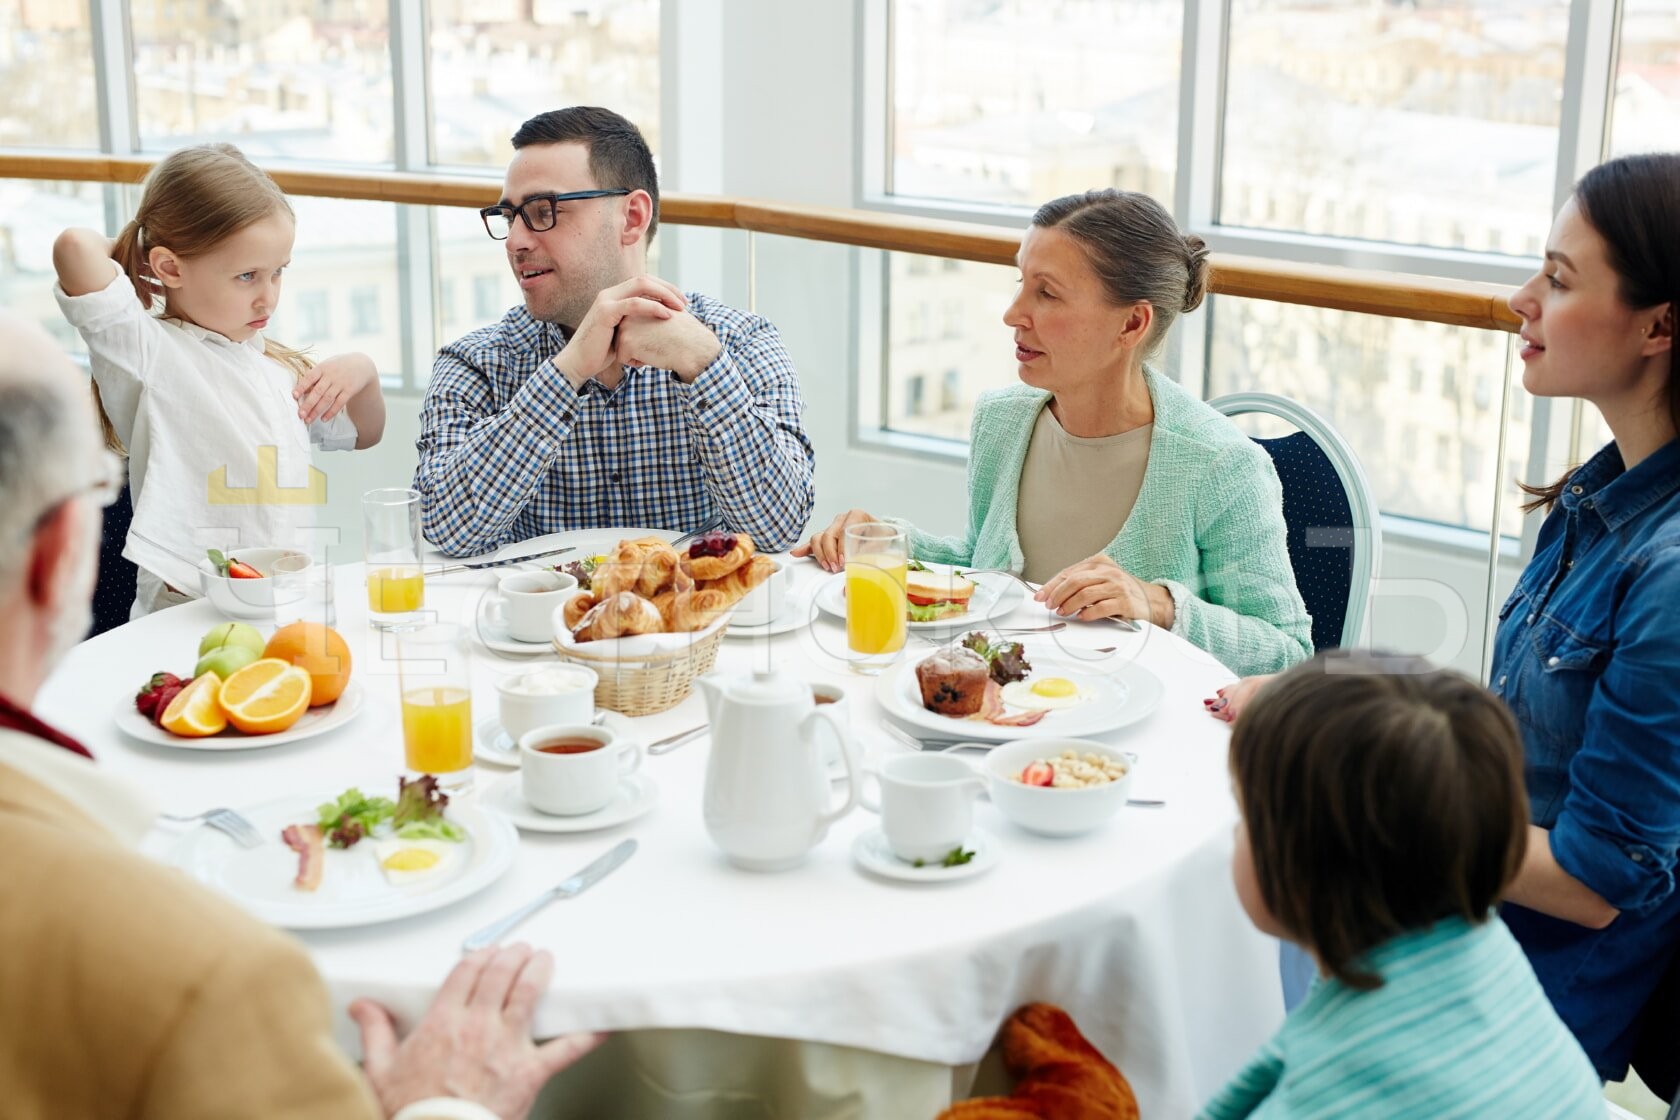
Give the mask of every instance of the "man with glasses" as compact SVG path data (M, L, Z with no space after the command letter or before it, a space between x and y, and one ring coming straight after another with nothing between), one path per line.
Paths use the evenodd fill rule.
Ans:
M575 107L533 116L518 129L501 201L480 211L489 236L501 241L525 300L497 322L445 346L437 356L422 411L417 478L425 536L448 554L471 554L554 531L600 526L646 526L687 532L715 525L750 534L763 551L783 550L795 544L812 510L814 451L804 431L797 373L771 323L646 274L647 249L658 223L658 184L650 150L635 125L605 108Z
M7 1116L192 1120L231 1116L291 1118L391 1116L401 1120L493 1120L526 1115L542 1083L595 1045L595 1035L565 1036L536 1047L530 1039L531 1016L552 971L552 957L520 945L469 956L448 975L431 1007L399 1045L388 1012L365 999L350 1005L362 1033L365 1077L334 1044L326 993L300 945L182 875L133 850L152 822L152 809L120 779L96 764L87 748L28 711L45 679L88 628L103 509L121 489L121 465L103 449L88 383L39 326L0 310L0 852L4 853L6 901L0 908L0 1112ZM90 701L103 705L109 681L81 679Z

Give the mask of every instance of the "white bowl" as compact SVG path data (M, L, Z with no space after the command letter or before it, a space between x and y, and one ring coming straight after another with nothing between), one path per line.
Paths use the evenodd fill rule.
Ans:
M202 592L223 615L248 619L271 619L274 614L274 580L270 577L274 563L282 557L292 555L307 555L300 550L274 547L252 547L234 549L229 555L256 568L266 578L256 579L233 579L219 575L209 558L199 561Z
M1028 831L1051 836L1069 836L1087 832L1103 824L1126 804L1137 762L1135 755L1105 744L1083 739L1036 739L1010 742L991 750L984 761L990 799L1004 816ZM1030 763L1036 760L1052 761L1068 748L1082 755L1092 753L1123 762L1127 769L1123 778L1096 786L1071 789L1025 785L1014 778Z

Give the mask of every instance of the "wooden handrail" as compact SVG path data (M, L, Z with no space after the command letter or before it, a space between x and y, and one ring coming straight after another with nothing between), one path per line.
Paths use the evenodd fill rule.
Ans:
M1211 257L1210 290L1217 294L1399 318L1514 332L1521 323L1505 302L1509 290L1498 285L1289 262L1215 252ZM993 226L880 213L688 194L662 195L659 218L663 224L707 226L1004 265L1013 265L1020 234ZM421 205L481 207L497 200L497 184L477 177L273 167L268 173L289 194ZM95 155L0 153L0 178L54 181L139 182L154 163L151 159Z

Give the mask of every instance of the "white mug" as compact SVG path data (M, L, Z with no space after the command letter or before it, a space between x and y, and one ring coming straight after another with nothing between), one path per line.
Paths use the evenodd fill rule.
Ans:
M574 576L552 571L516 571L504 575L499 582L501 597L500 612L509 636L519 641L537 643L552 641L555 636L554 611L578 585Z
M731 623L746 626L765 625L775 620L786 609L791 581L786 566L780 561L773 561L775 566L768 578L748 592L734 607L730 616Z
M521 780L525 800L536 810L550 815L573 816L596 812L611 803L621 780L640 767L644 753L639 743L619 737L611 728L586 724L550 725L534 729L520 738ZM552 753L552 748L565 745L582 747L573 753Z
M591 723L594 715L594 691L599 678L593 670L583 666L559 665L513 675L496 682L499 704L499 720L507 735L516 742L529 731L546 725Z
M973 800L986 789L986 781L964 760L939 753L888 756L870 771L882 787L878 804L865 789L862 804L882 817L882 829L895 856L908 862L937 863L968 840L973 830Z

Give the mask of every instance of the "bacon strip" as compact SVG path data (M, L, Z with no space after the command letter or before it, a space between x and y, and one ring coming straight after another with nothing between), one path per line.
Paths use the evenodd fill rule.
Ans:
M299 866L294 885L300 890L311 891L317 890L322 877L324 858L323 836L319 827L314 825L290 825L282 831L281 838L287 846L299 854Z
M1000 687L995 680L987 680L980 711L970 718L978 718L998 726L1013 727L1024 727L1036 724L1047 714L1046 710L1027 712L1016 715L1006 715Z

